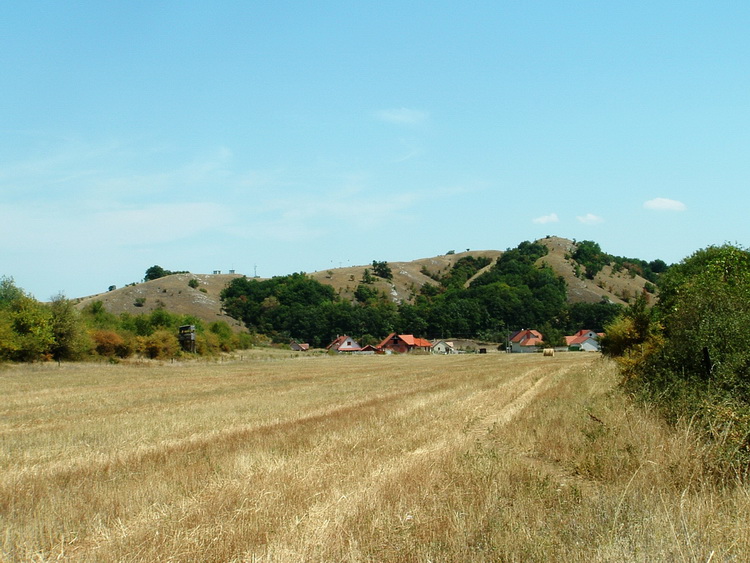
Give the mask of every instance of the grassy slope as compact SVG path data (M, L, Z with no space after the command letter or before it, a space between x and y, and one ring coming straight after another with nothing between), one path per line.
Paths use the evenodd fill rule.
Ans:
M380 357L281 356L277 354L223 363L17 366L0 372L2 448L0 452L0 516L2 559L157 561L173 560L352 561L575 561L750 560L750 496L746 487L716 487L705 468L706 452L684 428L675 432L629 404L616 387L614 367L586 353L555 356L489 354L448 357Z
M564 278L568 286L568 302L580 302L595 303L604 299L620 304L626 303L625 298L631 299L640 294L643 290L646 280L639 276L631 277L627 272L613 273L611 267L607 266L592 280L576 278L574 264L565 257L574 251L575 247L572 241L557 237L549 237L538 241L548 247L549 253L539 261L549 265L556 273Z
M135 314L148 313L161 306L173 313L192 315L208 323L216 321L225 321L236 330L241 330L241 323L224 314L221 309L220 292L231 280L242 276L227 274L211 275L207 274L174 274L162 278L83 298L77 300L77 307L82 308L93 301L102 301L107 310L115 314L128 313ZM192 278L199 281L198 288L191 288L188 284ZM136 299L146 299L142 306L136 306Z

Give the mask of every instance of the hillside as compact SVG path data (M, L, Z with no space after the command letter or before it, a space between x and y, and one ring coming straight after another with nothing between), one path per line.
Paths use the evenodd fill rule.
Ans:
M387 262L393 273L393 280L374 279L373 287L386 293L396 303L411 301L423 285L429 283L436 284L438 283L423 271L436 276L446 275L457 261L466 256L485 256L491 258L494 262L503 252L494 250L470 251L414 260L409 262ZM352 299L357 286L362 279L366 268L372 272L372 265L366 265L315 272L310 275L322 283L333 286L341 296Z
M242 330L242 324L222 313L220 292L232 279L243 276L239 274L188 274L176 274L79 299L76 305L81 308L94 301L101 301L107 310L115 314L126 313L137 314L150 312L160 306L174 313L192 315L206 322L225 321L236 330ZM608 265L592 280L578 278L575 274L575 263L567 257L576 248L573 241L556 236L538 240L549 249L549 254L539 260L553 268L557 274L564 278L568 286L568 301L595 303L603 300L623 304L643 291L646 280L639 276L632 276L626 271L614 273ZM385 293L396 303L411 301L424 284L437 283L431 276L445 276L457 261L466 256L487 257L494 262L503 252L496 250L476 250L443 255L406 262L388 262L393 274L392 281L376 278L372 287ZM372 272L372 265L364 265L317 271L309 274L313 279L333 287L341 297L351 299L367 267ZM188 284L192 278L199 282L198 288L192 288Z
M568 301L572 303L581 302L594 303L606 300L618 304L625 304L642 292L647 281L639 275L632 275L626 270L615 273L610 265L606 266L591 280L575 277L575 263L567 257L575 250L575 243L571 240L558 237L549 237L536 241L548 247L549 253L539 261L547 264L566 281L568 288Z
M222 313L220 293L231 280L243 276L236 274L174 274L161 278L125 287L83 298L77 300L77 307L80 309L95 301L101 301L108 312L116 314L126 313L135 314L148 313L160 307L176 314L192 315L207 323L218 321L226 321L234 330L243 330L242 323ZM198 282L198 288L190 287L189 282L195 278Z

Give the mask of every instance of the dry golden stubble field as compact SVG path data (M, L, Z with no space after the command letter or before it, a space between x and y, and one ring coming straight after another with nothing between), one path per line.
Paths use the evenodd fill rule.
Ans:
M54 364L0 368L0 520L4 561L550 561L750 560L750 499L747 488L717 486L705 468L710 451L695 440L688 428L668 429L649 413L632 406L618 391L612 365L590 354L514 355L314 357L259 354L221 363Z

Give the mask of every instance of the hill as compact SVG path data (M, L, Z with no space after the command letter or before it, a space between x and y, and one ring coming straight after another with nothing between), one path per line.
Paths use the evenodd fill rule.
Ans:
M240 274L202 274L180 273L86 297L77 300L77 307L82 308L93 301L101 301L107 310L115 314L126 313L147 313L162 306L173 313L193 315L205 322L225 321L236 330L242 330L241 323L222 313L220 291L233 279L244 276ZM574 240L557 237L549 237L536 241L548 247L549 253L538 262L547 264L566 281L568 288L568 301L594 303L604 300L623 305L642 292L647 280L626 270L616 272L608 264L592 280L576 277L576 263L570 258L576 247ZM467 256L489 258L494 263L504 252L497 250L477 250L449 254L403 262L388 262L394 278L387 280L375 277L372 287L385 293L396 303L409 302L417 295L424 284L438 284L435 279L448 273L456 262ZM309 273L310 277L324 284L332 286L341 297L351 299L366 270L372 271L372 264L330 269ZM196 288L190 287L189 282L194 279L199 283Z
M568 290L568 302L573 303L579 302L596 303L603 300L618 304L625 304L642 292L647 281L641 276L632 274L627 269L616 273L611 265L607 265L591 280L576 276L576 264L570 257L576 248L575 242L564 238L551 236L537 241L548 248L549 254L539 260L540 264L545 263L567 282ZM375 279L373 287L386 293L396 302L411 301L423 285L429 283L438 284L431 276L441 276L447 274L456 262L467 256L491 258L493 264L504 252L496 250L477 250L420 259L409 262L388 262L393 274L393 280ZM352 298L357 285L363 278L365 267L372 271L371 265L314 272L311 276L322 283L333 286L342 297ZM484 269L491 268L492 263ZM484 271L480 271L476 277Z
M149 313L160 307L176 314L192 315L207 323L218 321L225 321L235 330L240 331L244 329L240 322L224 314L221 306L220 293L232 279L243 276L238 274L203 274L179 273L78 299L76 306L80 309L95 301L101 301L107 311L115 314L128 313L132 314ZM194 278L197 282L197 287L193 288L189 284Z

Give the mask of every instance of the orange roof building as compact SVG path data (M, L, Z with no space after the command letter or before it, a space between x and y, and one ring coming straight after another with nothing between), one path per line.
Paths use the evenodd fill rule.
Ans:
M520 352L537 351L538 347L544 343L543 335L539 332L532 329L525 329L515 332L510 338L511 352Z
M387 337L378 345L378 349L384 352L391 351L389 352L406 353L417 351L429 353L432 347L431 342L425 339L406 334L400 335L396 333L392 333Z

